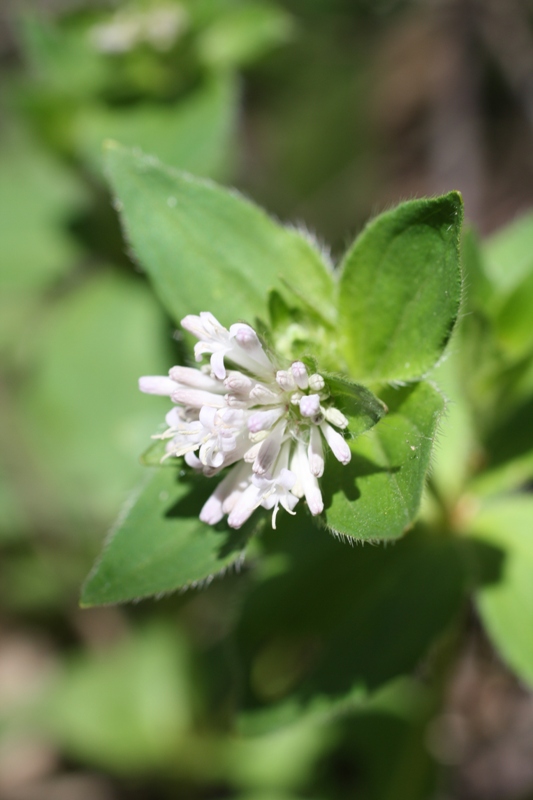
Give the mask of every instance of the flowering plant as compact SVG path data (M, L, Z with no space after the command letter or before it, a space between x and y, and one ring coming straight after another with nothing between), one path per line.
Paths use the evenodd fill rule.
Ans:
M256 508L271 510L274 528L280 505L287 513L282 527L289 529L298 499L303 498L310 514L297 514L306 526L315 521L341 539L374 540L399 538L417 515L437 427L445 405L443 394L425 376L442 357L457 317L462 289L458 247L462 214L461 199L455 192L440 198L407 202L375 219L354 243L338 268L307 233L279 225L246 200L211 183L166 168L156 160L110 143L107 162L128 238L170 315L185 328L183 359L194 335L196 360L211 357L200 369L178 364L165 376L145 376L139 383L144 392L169 396L174 403L156 443L144 456L144 462L157 468L123 514L84 590L84 603L118 601L197 584L241 562L265 520ZM222 474L214 492L204 478Z

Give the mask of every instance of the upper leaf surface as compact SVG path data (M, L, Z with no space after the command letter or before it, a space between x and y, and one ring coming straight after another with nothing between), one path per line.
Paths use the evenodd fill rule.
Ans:
M429 383L422 382L399 390L390 389L384 398L390 411L370 432L351 441L352 461L344 467L332 459L328 462L322 481L327 525L338 533L359 539L387 539L399 537L413 521L418 509L437 425L444 408L444 398Z
M234 192L163 166L155 159L114 144L108 150L109 175L120 205L127 235L139 260L150 276L157 293L176 323L187 314L210 310L225 326L241 319L267 318L269 292L276 288L283 296L286 284L295 288L302 301L312 307L324 319L334 321L333 279L317 250L301 235L274 222L263 211Z
M474 534L500 551L501 557L499 572L491 583L485 585L477 592L477 604L491 638L509 665L533 687L533 536L533 498L524 495L502 499L487 505L471 525Z
M175 470L159 469L150 472L144 487L110 539L83 590L81 601L86 606L121 602L175 590L206 579L231 565L240 557L250 532L250 524L239 531L231 530L223 523L213 528L199 521L198 515L203 504L215 486L215 482L203 481L200 485L179 480Z
M461 275L459 253L459 237L462 218L462 201L459 193L453 192L437 199L409 201L380 216L366 227L344 259L340 281L339 316L341 343L346 361L355 377L366 380L393 381L413 380L425 374L438 361L449 338L457 316L461 295Z

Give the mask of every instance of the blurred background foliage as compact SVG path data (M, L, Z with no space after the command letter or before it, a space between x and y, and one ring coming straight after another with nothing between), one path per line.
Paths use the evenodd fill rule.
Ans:
M533 696L505 668L481 632L478 615L465 599L467 545L451 540L425 540L421 563L418 531L392 549L348 549L300 524L257 539L257 564L204 588L136 606L79 611L78 588L122 502L143 472L138 459L166 406L136 392L138 375L163 373L179 356L181 344L134 263L129 259L102 175L101 144L108 137L139 147L178 167L235 185L282 219L309 227L338 254L372 214L403 198L461 189L470 221L484 237L533 206L533 6L525 0L177 0L13 2L0 8L0 45L3 89L0 110L0 414L0 796L5 800L154 800L232 797L240 800L421 799L497 800L533 797ZM491 236L481 255L473 234L466 238L468 351L464 360L462 384L494 469L485 480L499 485L532 479L531 390L533 223L527 214L505 232ZM434 476L445 474L450 493L460 477L448 452L470 452L463 406L454 405ZM525 676L533 661L526 629L518 656L504 654ZM497 560L485 541L487 570L498 570ZM461 640L451 622L459 613L463 622Z

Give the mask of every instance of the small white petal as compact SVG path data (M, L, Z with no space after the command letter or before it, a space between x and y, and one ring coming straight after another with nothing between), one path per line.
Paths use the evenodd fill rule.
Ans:
M210 361L211 367L215 376L220 380L223 380L226 376L226 371L224 363L224 357L225 351L219 350L212 354Z
M258 404L263 404L267 405L279 402L281 394L279 391L274 391L268 387L261 383L257 383L250 392L249 397Z
M330 407L324 410L325 417L328 422L335 426L343 429L347 427L349 423L347 418L336 407Z
M310 439L308 449L308 457L311 473L317 477L321 477L324 471L324 456L321 436L319 430L316 426L312 426L310 430Z
M327 423L325 421L319 426L329 446L337 460L346 465L351 459L351 451L345 439Z
M200 470L203 466L200 460L193 451L187 452L184 457L184 460L187 465L196 470Z
M296 388L296 383L292 374L292 372L284 370L279 370L276 374L276 380L281 389L286 392L293 392Z
M280 418L285 412L284 408L279 406L267 410L254 412L248 419L248 428L251 433L256 433L260 431L270 429Z
M222 502L216 492L212 495L211 495L202 508L199 515L199 519L203 522L210 525L215 525L223 518L224 514L222 507Z
M261 446L253 465L253 471L259 475L263 475L270 472L276 461L280 452L286 425L285 420L277 424L268 437L264 441Z
M150 394L158 395L171 396L175 392L178 387L172 379L166 376L145 376L140 378L138 383L140 391Z
M310 395L304 395L300 400L300 410L303 416L308 417L313 417L317 415L320 410L320 399L318 394L312 394Z
M223 396L215 394L199 389L177 388L171 395L172 400L185 406L190 406L198 408L205 406L217 408L223 408L226 404Z
M314 516L323 512L323 501L317 479L312 473L310 467L305 447L302 443L298 443L296 448L295 457L291 466L292 470L297 475L297 483L291 492L298 494L298 484L300 484L310 511Z
M243 394L248 396L254 384L250 378L237 371L231 371L225 379L224 384L227 390L235 394Z
M225 510L230 498L235 498L235 492L238 497L241 493L240 484L244 482L243 486L245 486L251 474L250 468L238 463L216 487L215 491L204 505L200 513L200 519L207 524L216 524L229 509Z
M171 379L185 386L198 389L214 392L224 392L224 387L221 383L199 369L181 366L176 366L171 368L169 374Z
M246 522L256 508L260 505L261 499L261 490L251 483L240 496L232 510L228 518L228 523L230 527L238 529Z
M309 382L307 370L304 364L299 361L295 361L291 366L291 371L295 381L297 385L301 390L305 390L308 388Z
M309 388L314 392L321 392L325 386L325 382L323 377L320 374L316 373L309 376Z

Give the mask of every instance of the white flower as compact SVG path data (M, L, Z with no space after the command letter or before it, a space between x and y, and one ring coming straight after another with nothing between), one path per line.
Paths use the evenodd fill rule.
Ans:
M205 354L210 355L210 365L197 369L175 365L167 376L147 376L140 379L139 386L143 392L168 396L175 404L166 416L167 430L157 437L167 441L165 458L183 456L188 465L209 477L231 467L200 511L200 520L214 526L227 514L229 526L240 528L259 506L272 511L272 524L274 528L280 506L292 515L299 499L304 497L311 513L315 515L322 513L324 506L318 479L323 475L325 463L324 441L342 464L350 462L351 453L345 438L331 426L344 429L349 421L333 406L324 377L317 373L309 374L303 362L297 360L284 369L267 353L253 328L244 323L236 323L226 330L210 312L201 312L199 316L189 315L182 320L182 326L196 336L195 357L199 362Z

